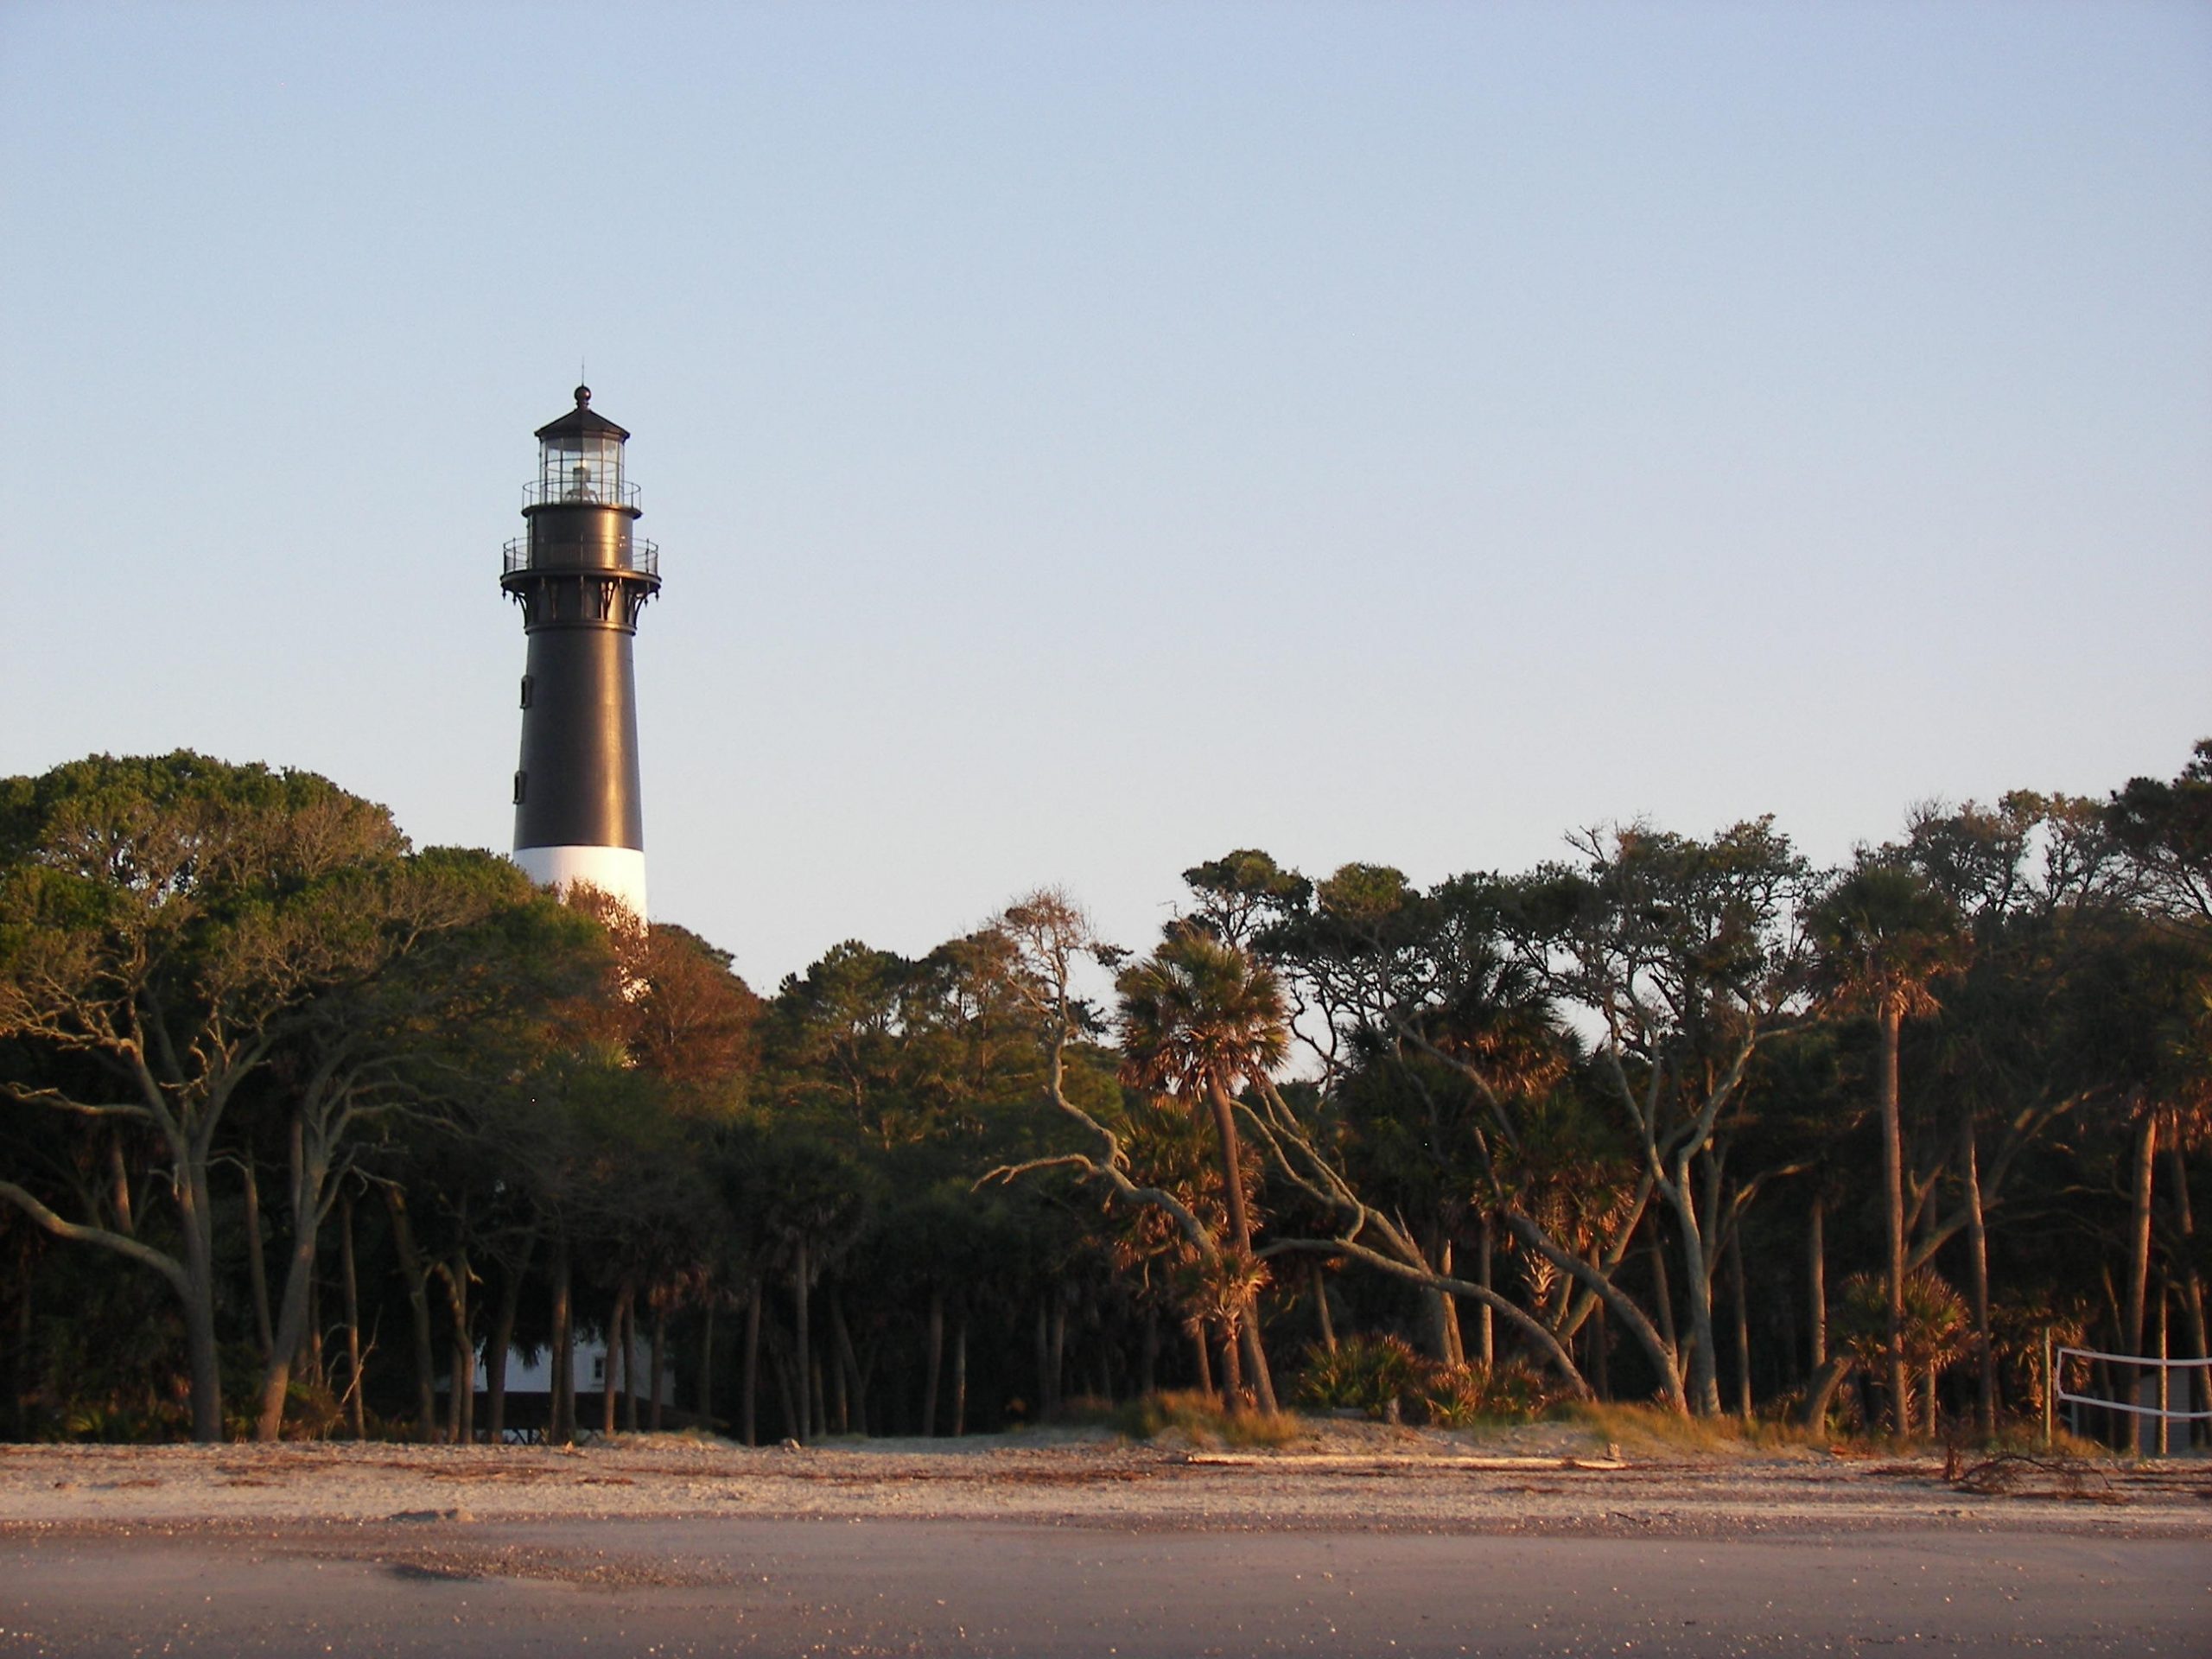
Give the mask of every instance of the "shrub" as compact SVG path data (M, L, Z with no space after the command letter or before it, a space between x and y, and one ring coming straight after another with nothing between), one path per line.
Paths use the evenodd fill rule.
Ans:
M317 1383L296 1376L289 1382L282 1437L296 1440L321 1440L329 1439L346 1424L346 1412L341 1398L326 1383Z
M1179 1433L1196 1445L1278 1446L1296 1439L1302 1431L1296 1419L1286 1414L1267 1414L1255 1411L1228 1412L1217 1398L1198 1390L1154 1393L1121 1405L1109 1420L1116 1431L1132 1439L1149 1440L1164 1433Z
M72 1440L129 1444L145 1444L176 1438L187 1422L175 1409L137 1408L109 1402L88 1401L71 1404L61 1414L62 1438Z
M1808 1427L1791 1420L1766 1419L1748 1422L1732 1413L1709 1416L1684 1415L1649 1402L1563 1402L1554 1413L1559 1420L1580 1425L1597 1439L1630 1452L1669 1455L1687 1452L1722 1455L1762 1454L1785 1447L1833 1447L1836 1438L1827 1427Z
M1093 1395L1078 1395L1065 1399L1048 1421L1062 1428L1112 1427L1117 1423L1121 1409L1109 1398Z
M1429 1424L1447 1428L1468 1427L1483 1421L1525 1421L1533 1420L1551 1403L1551 1396L1539 1375L1522 1363L1510 1360L1491 1369L1471 1363L1428 1365L1418 1395Z
M1402 1338L1389 1336L1345 1338L1333 1351L1309 1348L1306 1366L1299 1376L1293 1395L1301 1403L1321 1409L1359 1409L1377 1419L1384 1415L1391 1402L1413 1396L1424 1381L1427 1365Z
M1964 1352L1970 1325L1964 1300L1932 1268L1923 1267L1906 1274L1903 1282L1903 1357L1908 1369L1917 1373L1948 1365ZM1847 1281L1832 1327L1837 1338L1869 1371L1877 1371L1887 1363L1886 1286L1883 1275L1864 1273Z
M1491 1414L1486 1406L1490 1376L1482 1367L1466 1364L1440 1364L1433 1366L1421 1385L1420 1400L1428 1422L1434 1427L1449 1428L1468 1427Z

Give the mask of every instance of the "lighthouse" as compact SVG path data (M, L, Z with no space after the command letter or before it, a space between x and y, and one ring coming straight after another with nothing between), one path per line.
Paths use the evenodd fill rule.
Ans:
M528 652L519 690L522 720L520 760L513 779L515 861L538 883L563 889L584 882L620 901L641 924L647 913L632 644L640 613L660 588L657 548L633 532L640 511L625 469L626 430L591 409L589 388L576 387L574 409L540 429L537 477L524 488L525 535L505 544L500 587L522 608Z

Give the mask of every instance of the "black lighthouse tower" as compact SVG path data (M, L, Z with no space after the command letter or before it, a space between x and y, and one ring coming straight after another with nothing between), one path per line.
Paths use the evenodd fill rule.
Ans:
M641 923L647 917L632 645L639 613L661 587L655 544L634 535L637 490L625 477L626 430L590 409L590 389L578 386L575 409L536 431L540 448L537 477L524 491L527 535L505 545L501 587L523 609L528 654L520 688L522 732L519 766L514 776L514 860L538 882L562 888L588 882L624 903Z

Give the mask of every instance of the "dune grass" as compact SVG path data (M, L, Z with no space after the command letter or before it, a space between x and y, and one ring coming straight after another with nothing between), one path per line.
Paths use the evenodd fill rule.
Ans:
M1992 1442L1920 1438L1907 1440L1837 1427L1808 1427L1793 1420L1761 1418L1747 1421L1733 1414L1710 1417L1681 1416L1650 1403L1567 1402L1554 1409L1555 1421L1574 1424L1626 1452L1758 1455L1792 1450L1813 1450L1864 1456L1933 1459L1953 1450L1968 1460L2004 1452L2092 1459L2113 1455L2109 1447L2058 1431L2050 1447L2043 1446L2038 1426L2008 1422Z
M1576 1402L1564 1403L1554 1410L1556 1420L1582 1427L1596 1438L1631 1452L1759 1453L1796 1448L1829 1449L1841 1438L1831 1430L1811 1430L1792 1422L1757 1419L1748 1421L1732 1414L1707 1417L1683 1416L1649 1403Z
M1294 1414L1252 1411L1229 1412L1218 1398L1196 1390L1155 1393L1126 1403L1116 1409L1110 1420L1111 1427L1131 1440L1148 1440L1165 1436L1179 1436L1198 1446L1268 1447L1286 1446L1306 1437L1308 1428Z

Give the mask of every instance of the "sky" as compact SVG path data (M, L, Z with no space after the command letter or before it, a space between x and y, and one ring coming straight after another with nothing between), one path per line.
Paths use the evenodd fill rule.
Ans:
M390 807L417 843L509 846L524 639L497 580L542 423L567 410L580 369L620 424L666 584L636 641L652 908L726 948L763 990L846 938L918 954L1043 883L1065 886L1114 939L1141 947L1175 910L1185 867L1248 846L1319 875L1349 860L1395 864L1420 882L1560 857L1570 829L1639 818L1694 835L1766 812L1820 861L1896 834L1913 804L2031 788L2093 794L2180 767L2212 714L2212 11L2201 4L128 5L6 0L0 10L0 534L11 607L0 658L0 776L92 753L199 752L311 769Z

